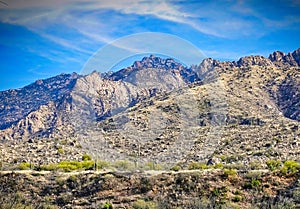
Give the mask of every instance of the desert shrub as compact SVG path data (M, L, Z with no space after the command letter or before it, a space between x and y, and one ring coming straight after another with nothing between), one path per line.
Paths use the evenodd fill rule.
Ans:
M19 169L22 170L27 170L31 169L31 164L27 162L23 162L19 164Z
M261 162L257 161L254 161L250 162L250 169L253 170L257 170L262 169L263 166L262 166Z
M289 161L285 161L282 168L280 170L281 174L285 175L290 174L294 174L300 171L300 163L296 162L297 161L293 161L287 160Z
M76 161L62 161L58 164L58 168L63 170L67 172L68 172L76 170L89 170L93 168L94 164L94 162L92 161L84 161L80 162Z
M90 155L86 154L85 153L82 157L82 160L85 161L91 161L92 159L92 157Z
M181 169L179 165L176 165L172 167L171 170L173 170L173 171L177 172Z
M47 164L49 165L44 165L40 166L41 171L42 170L49 171L53 171L58 169L58 165L56 164Z
M124 160L120 160L116 162L115 161L114 167L119 170L130 170L134 168L134 164L128 161Z
M57 149L57 153L60 154L64 154L64 149L61 147Z
M238 195L235 195L232 199L233 202L238 202L242 201L243 197L242 199L242 196Z
M222 163L218 163L214 165L215 170L216 169L220 169L224 167L224 164Z
M260 179L262 175L262 173L258 171L249 171L245 176L245 178L253 180L251 179Z
M109 168L111 167L109 163L109 162L102 160L98 160L96 163L98 169L102 169Z
M112 203L108 202L107 202L103 204L102 209L113 209L113 207Z
M269 170L273 171L279 169L279 168L281 164L282 163L278 160L268 160L266 163Z
M158 208L156 203L152 202L154 201L149 201L141 200L142 199L135 201L132 206L135 209L156 209Z
M151 180L146 177L142 177L139 184L140 188L139 188L141 193L145 193L151 190L153 186Z
M163 169L162 165L159 164L154 162L149 162L145 164L144 169L145 170L162 170Z
M223 172L224 177L228 178L229 177L238 175L237 174L237 170L235 169L225 169L223 170L224 174Z
M300 203L300 187L296 188L293 192L293 198L296 202Z
M95 163L93 162L95 161L82 161L84 162L80 162L80 166L82 166L80 168L84 170L89 170L93 169Z
M223 186L223 187L214 188L211 192L212 196L219 197L226 197L227 195L227 191L228 191L227 187Z
M76 176L75 175L71 175L68 179L69 182L76 182L78 180Z
M62 161L59 163L58 164L57 168L65 171L68 172L80 169L80 163L76 161Z
M52 171L62 170L66 172L69 172L77 170L89 170L93 169L94 163L93 161L84 161L80 162L76 161L62 161L57 164L51 164L39 166L41 170Z
M203 163L196 162L192 162L188 165L188 169L191 170L203 169L207 169L211 167Z
M261 185L261 181L257 179L253 179L249 182L245 182L244 187L246 189L258 189Z
M62 186L66 184L66 180L65 179L61 177L57 177L55 180L58 185Z

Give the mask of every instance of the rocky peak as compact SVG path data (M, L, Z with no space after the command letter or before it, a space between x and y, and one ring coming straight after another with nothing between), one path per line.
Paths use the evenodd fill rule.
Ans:
M284 53L280 51L277 51L273 52L273 53L269 55L269 59L273 62L282 62L285 56L285 53Z
M240 67L247 67L255 65L262 66L274 66L270 59L264 57L262 56L256 55L254 56L247 56L240 58L237 62L237 66Z
M155 55L150 55L150 57L144 57L141 61L137 61L131 66L133 69L146 68L150 68L167 69L176 69L181 70L183 67L184 69L183 65L175 61L174 59L170 58L164 59L159 57L153 56Z
M115 80L121 80L127 77L132 73L140 70L147 69L161 69L169 71L170 70L177 70L181 71L185 69L186 69L183 65L175 61L174 59L170 58L165 59L151 55L149 57L145 57L140 61L135 61L132 66L125 68L110 75L110 79Z
M220 63L220 62L211 58L206 58L208 59L204 59L198 68L201 69L201 72L199 73L203 74L208 72L214 69L214 67L218 66Z
M285 54L285 53L278 51L275 52L270 55L269 54L269 59L278 67L296 67L300 66L300 48L291 53Z
M300 66L300 48L299 48L293 52L292 55L295 61L297 62L298 66Z

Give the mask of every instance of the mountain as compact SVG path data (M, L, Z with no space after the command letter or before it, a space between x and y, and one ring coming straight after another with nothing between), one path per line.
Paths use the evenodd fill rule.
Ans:
M19 89L13 89L5 91L0 92L0 119L0 129L4 129L8 127L17 122L25 117L31 112L36 111L41 106L46 104L51 101L57 101L64 97L65 95L69 94L75 83L78 77L79 76L75 73L71 75L67 74L63 74L44 80L38 80L34 83L23 88Z
M209 58L190 68L186 67L170 58L164 59L154 56L146 57L129 67L116 72L103 75L97 72L82 76L76 74L68 75L64 74L48 79L39 81L20 89L1 92L0 132L2 161L9 163L27 161L43 164L65 160L81 160L82 153L86 152L94 156L111 161L126 159L140 163L153 161L168 165L173 165L179 162L186 164L193 161L220 161L248 166L254 161L262 163L270 159L299 159L299 144L300 98L299 94L300 78L300 48L292 53L275 52L267 58L260 56L248 56L232 62L222 62Z

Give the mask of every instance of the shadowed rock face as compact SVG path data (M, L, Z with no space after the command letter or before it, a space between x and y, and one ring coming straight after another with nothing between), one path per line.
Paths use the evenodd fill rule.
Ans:
M282 111L285 116L294 120L300 121L300 81L299 72L298 74L294 72L293 72L286 77L280 85L277 93L278 95L277 103L279 107Z

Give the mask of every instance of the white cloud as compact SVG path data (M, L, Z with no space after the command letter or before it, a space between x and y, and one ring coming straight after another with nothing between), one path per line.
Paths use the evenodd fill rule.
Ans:
M288 16L280 20L275 20L267 18L265 14L261 14L246 1L241 0L237 1L230 0L224 1L187 1L183 3L179 1L169 0L61 0L53 0L49 1L43 0L9 0L8 6L0 5L3 8L0 14L0 20L7 23L20 25L24 26L38 34L66 48L87 54L94 50L89 47L93 45L100 46L110 42L119 37L120 31L130 28L130 33L141 32L147 31L147 28L141 31L135 23L139 21L136 15L147 16L152 16L164 20L186 25L201 33L221 38L232 39L244 37L260 37L272 30L294 23L299 23L299 19L292 16ZM71 37L64 37L64 31L72 30L78 37L76 44ZM61 31L54 33L49 30L49 26L59 25ZM121 16L116 17L107 15L105 12L110 10L114 11ZM171 24L168 27L178 32L179 28ZM299 1L296 0L290 0L295 4Z
M69 14L70 11L78 9L82 11L107 10L113 10L124 14L145 15L151 15L164 20L185 24L186 24L201 32L211 35L220 36L222 35L203 27L193 20L199 16L191 12L183 12L180 7L174 4L169 1L163 0L150 1L144 0L113 0L115 1L107 0L96 1L88 0L90 1L77 0L79 1L63 0L45 1L29 0L25 2L21 0L12 0L9 4L9 9L18 9L26 10L34 8L34 12L25 18L19 10L17 13L11 13L8 15L2 16L2 21L10 23L23 25L27 26L27 25L42 19L47 21L56 20L60 17L59 21L61 21L61 17L65 14ZM71 25L75 25L73 21ZM28 15L26 11L24 14Z

